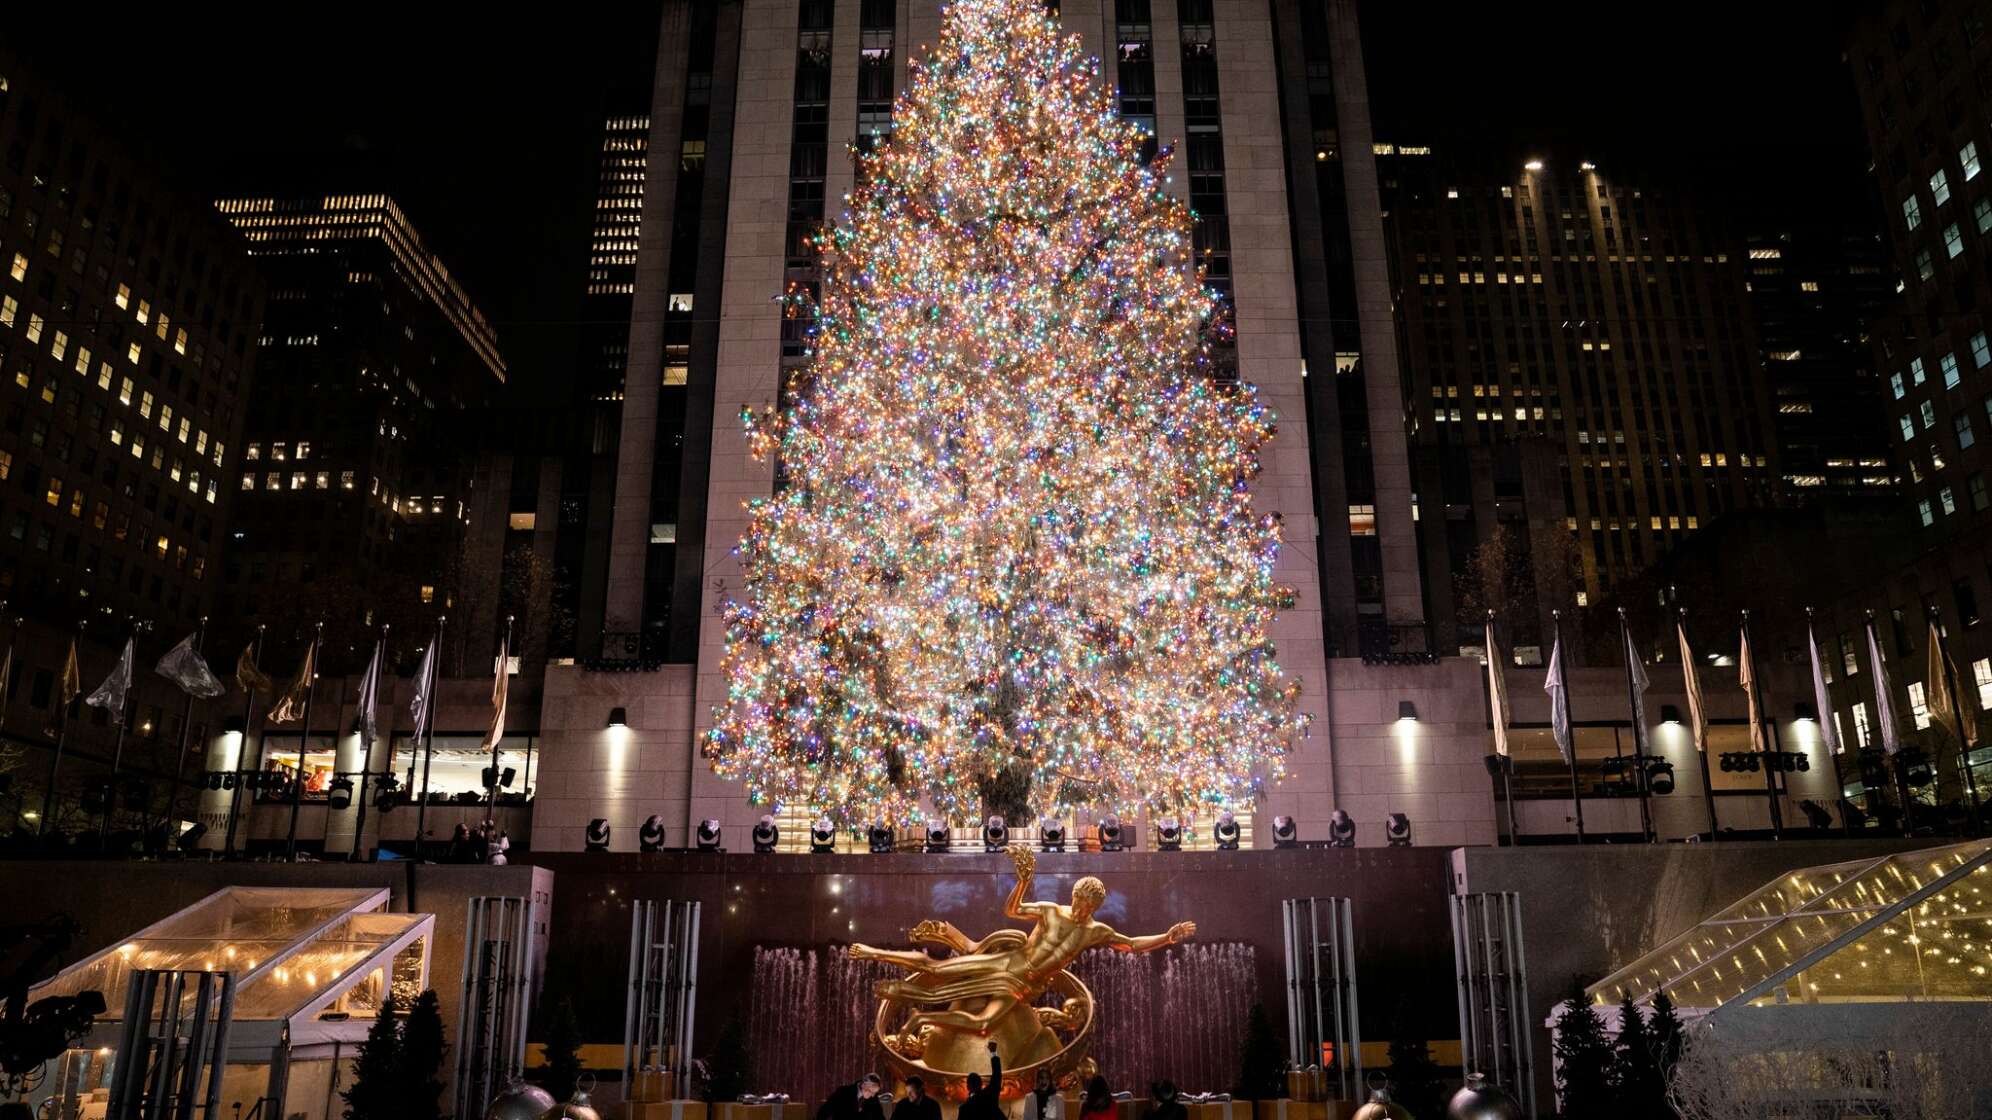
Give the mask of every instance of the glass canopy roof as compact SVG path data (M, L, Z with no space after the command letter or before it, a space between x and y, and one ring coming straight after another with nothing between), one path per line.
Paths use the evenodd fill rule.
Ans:
M103 993L107 1007L99 1022L123 1018L126 986L135 970L164 969L234 972L236 979L235 1020L286 1020L308 1012L330 1018L371 1017L389 991L403 1004L424 986L432 915L386 913L389 891L375 888L289 888L229 887L68 968L30 992L34 999L95 989Z
M1806 868L1785 874L1622 968L1586 991L1594 1003L1647 1002L1663 987L1678 1007L1713 1010L1726 1004L1825 1003L1992 999L1992 840L1975 842Z

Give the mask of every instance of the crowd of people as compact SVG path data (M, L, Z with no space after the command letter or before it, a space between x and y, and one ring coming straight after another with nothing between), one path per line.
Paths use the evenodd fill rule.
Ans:
M868 1073L857 1081L834 1090L819 1109L814 1120L886 1120L886 1103L892 1103L892 1120L941 1120L940 1104L926 1092L922 1078L912 1075L904 1083L904 1095L895 1101L877 1073ZM1118 1103L1105 1077L1096 1074L1087 1081L1076 1118L1068 1116L1066 1103L1046 1068L1039 1068L1035 1086L1023 1099L1023 1120L1119 1120ZM957 1120L1005 1120L1006 1114L1001 1103L1002 1065L995 1043L989 1043L991 1070L987 1078L973 1071L966 1076L967 1097L959 1107ZM1142 1120L1188 1120L1188 1113L1174 1085L1168 1079L1151 1084L1151 1102Z
M488 819L473 827L461 822L456 825L442 862L504 866L507 862L506 852L510 849L509 835Z

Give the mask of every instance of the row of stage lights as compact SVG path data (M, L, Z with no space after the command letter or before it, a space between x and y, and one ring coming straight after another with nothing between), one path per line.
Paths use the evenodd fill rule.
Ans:
M1119 818L1110 814L1097 822L1101 852L1124 852L1131 838ZM781 831L774 815L763 815L751 831L753 850L760 855L777 852ZM1357 824L1347 812L1336 808L1330 816L1328 847L1354 847ZM983 852L992 853L1004 851L1010 846L1009 825L1002 816L991 815L982 826ZM1232 851L1240 848L1241 831L1233 812L1221 811L1212 829L1218 850ZM1038 827L1038 847L1045 852L1067 851L1068 837L1064 821L1046 817ZM650 815L638 829L638 850L648 853L663 851L667 832L660 815ZM925 825L924 853L940 854L953 851L951 826L935 819ZM1162 851L1181 851L1185 835L1180 819L1166 816L1157 822L1157 848ZM829 855L836 851L836 828L827 818L820 818L810 826L810 852ZM883 854L897 851L898 829L881 821L867 828L869 852ZM1409 847L1412 843L1411 821L1405 813L1390 813L1385 820L1386 842L1391 847ZM584 834L584 851L608 852L613 828L604 817L591 819ZM693 838L697 851L723 852L721 822L710 818L701 821ZM1275 849L1300 848L1298 825L1290 816L1277 816L1272 823Z

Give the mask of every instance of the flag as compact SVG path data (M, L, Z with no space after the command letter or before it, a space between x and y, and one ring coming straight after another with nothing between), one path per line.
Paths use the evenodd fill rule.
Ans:
M173 682L184 692L201 699L211 699L224 694L224 686L216 679L205 661L194 647L195 635L190 634L160 658L155 667L157 673Z
M356 701L355 732L362 742L363 756L368 761L364 768L370 769L371 750L377 735L377 719L376 712L384 642L378 642L361 680Z
M1932 617L1929 624L1929 655L1926 703L1932 719L1947 729L1969 749L1976 745L1978 738L1976 717L1965 712L1965 699L1957 688L1956 665L1949 656L1936 620Z
M1702 691L1699 681L1698 667L1683 623L1677 623L1677 630L1688 711L1690 732L1693 744L1698 751L1705 751L1707 727Z
M61 706L66 709L81 692L81 682L76 641L72 638L60 682L59 698Z
M308 647L296 676L285 688L270 714L270 718L277 722L288 722L301 718L312 689L315 673L315 660L318 640L314 639Z
M1621 616L1622 638L1631 693L1631 700L1636 753L1645 753L1649 737L1643 697L1650 686L1650 679L1628 628Z
M4 719L13 667L13 646L10 641L3 660L0 660L0 719Z
M235 671L235 681L245 694L270 694L274 689L274 683L268 675L263 673L256 664L256 653L255 642L244 647L238 659Z
M1821 727L1822 742L1834 755L1844 752L1844 744L1840 741L1839 734L1826 683L1822 660L1812 626L1808 623L1808 640L1815 710Z
M501 642L501 647L497 657L492 698L493 710L490 728L482 744L482 749L488 751L493 749L504 734L509 674L509 634Z
M1873 622L1870 618L1865 629L1870 660L1873 671L1876 702L1876 720L1885 754L1893 757L1901 748L1897 723L1893 707L1892 686L1886 664L1881 654Z
M1509 715L1509 704L1504 672L1491 618L1486 625L1486 659L1488 675L1488 687L1493 725L1495 753L1503 758L1508 757L1510 753L1507 734Z
M1550 699L1553 737L1566 763L1574 765L1568 698L1562 677L1560 633L1554 642L1544 688Z
M438 641L432 639L425 652L416 675L416 686L410 709L416 734L421 734L432 703L435 683Z
M113 670L100 686L85 698L85 704L104 709L108 712L113 723L121 726L125 715L126 701L132 685L135 639L129 638Z
M1739 657L1739 684L1746 693L1752 746L1753 750L1759 753L1769 753L1772 749L1765 728L1760 684L1756 677L1747 626L1741 630Z

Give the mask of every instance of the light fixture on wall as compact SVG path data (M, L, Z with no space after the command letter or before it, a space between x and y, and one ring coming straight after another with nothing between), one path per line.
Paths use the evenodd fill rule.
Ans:
M639 829L639 850L646 853L659 852L664 846L666 831L661 816L654 814L646 818Z
M1220 850L1236 850L1240 847L1241 832L1234 813L1229 809L1219 812L1213 831L1216 844Z
M717 819L708 818L701 820L697 829L695 841L698 850L708 852L724 851L721 846L722 834L722 826Z
M752 832L753 849L757 853L766 854L775 852L779 839L779 830L773 815L763 815L756 824Z
M930 819L925 825L925 842L924 849L927 853L934 854L947 853L950 845L950 828L947 822L937 819Z
M1297 822L1289 816L1281 815L1275 817L1273 824L1274 848L1286 849L1297 848L1299 843Z
M584 850L588 852L608 852L611 833L611 827L605 818L594 818L587 825L584 836Z
M1108 815L1097 824L1102 852L1120 852L1124 850L1125 837L1122 823L1116 815Z
M1386 821L1386 839L1389 847L1412 847L1412 831L1410 819L1406 814L1398 812L1388 814Z
M1049 817L1042 819L1039 824L1039 837L1041 850L1047 852L1062 852L1066 850L1066 829L1063 821L1057 818Z
M1003 851L1008 845L1008 832L1007 821L1001 815L993 814L986 819L983 829L985 852L993 853Z
M607 720L607 727L611 729L627 728L627 712L625 706L616 706L611 708Z
M829 854L835 852L835 826L827 817L820 817L812 823L810 833L810 851L815 854Z
M1416 707L1414 702L1409 700L1399 700L1398 705L1398 722L1417 722L1419 718Z
M1180 821L1174 817L1165 817L1158 822L1156 835L1158 850L1165 851L1180 851L1182 847L1183 831Z
M1661 709L1661 721L1663 725L1678 726L1682 719L1680 710L1677 706L1670 704L1662 704Z
M1813 703L1806 701L1799 701L1794 703L1794 717L1796 721L1817 722L1817 711Z
M1349 848L1354 846L1356 834L1356 824L1353 818L1345 811L1338 808L1332 811L1329 822L1329 843L1331 847Z

